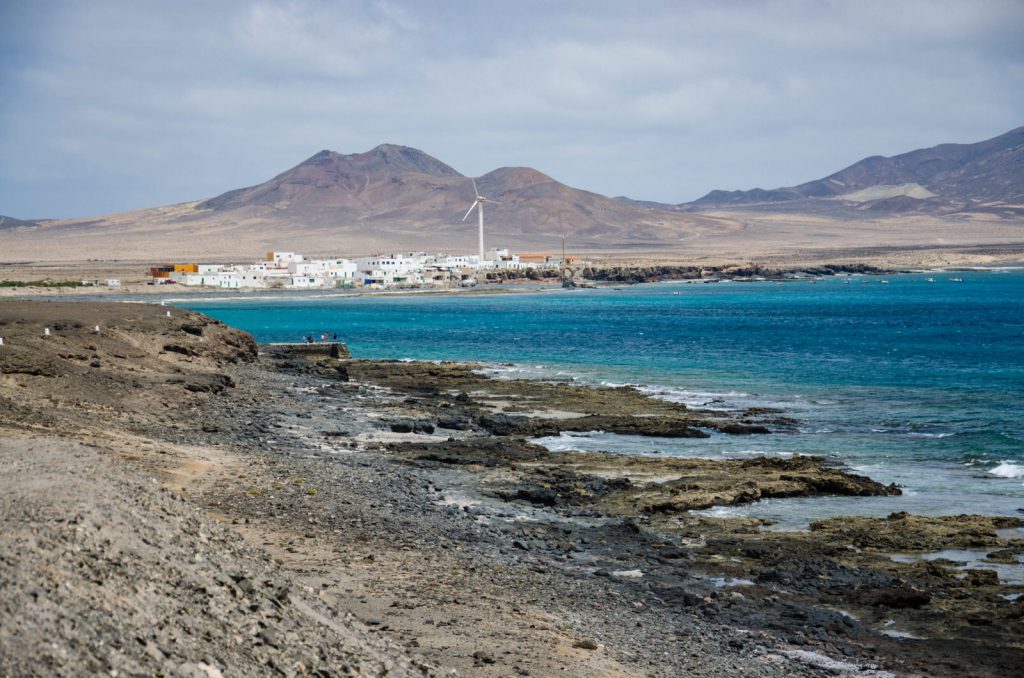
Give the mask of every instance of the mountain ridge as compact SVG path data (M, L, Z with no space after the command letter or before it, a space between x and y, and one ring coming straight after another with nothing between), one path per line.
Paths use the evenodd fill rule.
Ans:
M21 228L27 228L38 227L40 224L36 221L19 219L3 215L0 215L0 231L7 230L11 230Z
M945 144L892 157L870 156L822 179L778 190L713 191L699 201L674 205L615 198L569 186L531 167L499 167L475 179L480 193L496 203L485 207L485 245L552 252L565 236L577 252L669 253L732 259L807 250L869 252L881 247L963 247L981 244L1010 248L1024 242L1024 127L977 144ZM394 144L382 144L367 151L345 155L325 148L264 182L200 200L98 217L19 223L4 229L4 257L55 259L135 257L142 259L248 257L276 248L314 254L369 254L392 251L476 251L476 224L462 219L476 198L470 178L421 150Z
M975 143L945 143L892 156L872 155L825 177L789 187L732 191L714 190L694 201L667 206L671 209L694 210L737 207L751 209L762 207L778 208L782 204L833 200L860 205L860 209L880 208L894 211L926 209L939 213L950 213L979 207L987 209L1003 204L1012 206L1024 203L1024 125L998 136Z
M311 228L333 228L339 232L363 229L378 233L398 233L410 243L424 241L425 230L434 233L440 245L460 241L471 247L470 230L461 219L475 198L471 179L419 149L385 143L366 152L347 154L325 149L261 184L238 189L193 204L191 217L198 220L211 213L299 222ZM644 241L674 240L717 225L712 219L667 212L656 213L626 205L596 193L570 187L531 167L501 167L475 178L479 192L497 204L487 207L486 226L499 232L510 243L551 246L565 233L575 234L595 246L610 244L626 246L639 235Z
M106 255L151 257L186 256L193 258L235 255L240 252L262 253L274 249L321 253L369 254L391 251L477 251L476 222L462 219L476 197L471 179L417 148L384 143L366 152L346 154L324 149L262 183L231 190L206 199L98 217L51 221L37 229L20 229L17 241L4 237L8 251L53 258ZM599 251L671 246L700 234L723 233L736 228L733 222L712 217L634 207L593 192L570 187L531 167L500 167L476 178L480 193L496 203L485 206L485 246L504 246L522 250L554 250L566 235L576 247Z
M285 201L308 200L312 203L342 207L353 205L336 204L338 197L345 193L354 195L367 188L372 175L420 174L436 177L463 177L456 170L417 149L391 144L382 144L366 152L344 155L325 148L299 164L261 184L229 191L199 203L195 209L227 210L255 204L272 205ZM336 189L324 194L324 189Z

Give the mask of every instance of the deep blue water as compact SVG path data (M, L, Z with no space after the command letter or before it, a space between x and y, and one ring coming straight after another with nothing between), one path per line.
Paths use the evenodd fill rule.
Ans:
M946 274L890 276L886 285L871 276L779 283L668 284L508 295L311 297L185 302L181 304L252 332L259 342L297 341L307 334L336 331L357 357L488 361L498 374L571 377L590 383L636 383L663 397L698 406L726 409L763 405L779 407L800 422L798 430L767 435L675 441L592 434L543 441L553 448L712 456L803 453L830 454L877 479L906 486L904 497L879 499L824 499L772 502L722 512L769 516L791 523L834 513L884 514L889 511L1013 513L1024 504L1024 270Z

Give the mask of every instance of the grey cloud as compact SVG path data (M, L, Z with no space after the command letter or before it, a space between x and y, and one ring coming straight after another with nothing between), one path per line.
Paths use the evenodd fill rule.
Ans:
M22 7L0 25L0 211L15 216L81 216L199 198L266 179L325 147L344 152L363 151L383 141L417 146L466 173L479 174L501 165L529 164L569 184L603 193L674 202L692 199L714 188L772 187L814 178L872 153L891 154L946 141L976 141L1024 123L1024 5L1014 1L965 2L644 2L627 8L612 2L437 3L344 1L134 3L127 0L101 0Z

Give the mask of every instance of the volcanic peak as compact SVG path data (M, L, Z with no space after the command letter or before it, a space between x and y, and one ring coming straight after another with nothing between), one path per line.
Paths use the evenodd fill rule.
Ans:
M415 148L392 144L381 144L370 150L362 153L345 155L326 149L317 153L293 169L312 166L326 166L339 172L379 172L392 173L411 172L439 176L458 177L462 175L451 167L431 156Z

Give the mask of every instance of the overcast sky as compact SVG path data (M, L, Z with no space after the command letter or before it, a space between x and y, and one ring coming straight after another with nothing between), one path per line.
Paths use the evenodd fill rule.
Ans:
M85 0L72 2L0 0L0 214L24 218L87 216L204 198L266 180L324 148L344 153L362 152L384 142L417 147L470 176L504 166L529 165L567 184L609 195L676 203L694 199L713 189L772 188L821 177L871 154L890 155L939 143L980 141L1024 124L1024 1L1020 0L802 0L711 2L533 1L457 2L388 0L200 1Z

